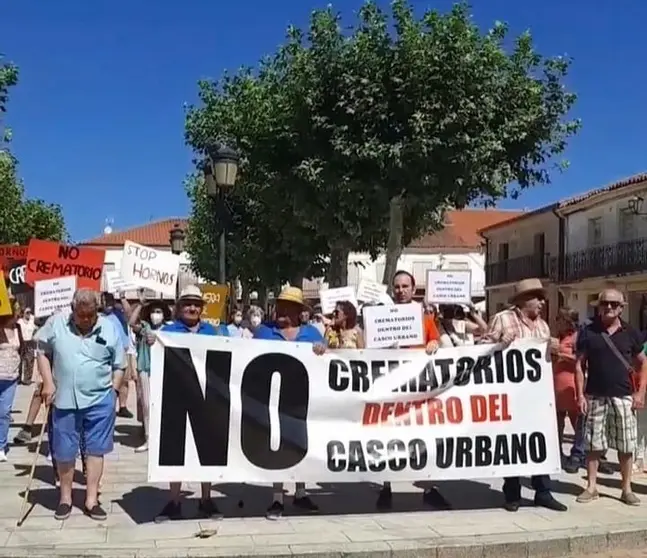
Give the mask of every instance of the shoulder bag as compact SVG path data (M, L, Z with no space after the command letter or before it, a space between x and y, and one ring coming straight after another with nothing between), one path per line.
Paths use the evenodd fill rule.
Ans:
M624 368L628 371L630 384L633 393L638 392L640 383L639 375L635 369L623 355L607 333L603 331L602 337L607 345L612 351L618 360L623 364Z

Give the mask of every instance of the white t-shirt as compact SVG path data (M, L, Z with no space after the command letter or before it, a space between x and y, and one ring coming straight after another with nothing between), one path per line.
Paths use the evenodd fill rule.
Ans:
M26 320L23 318L18 319L18 323L21 329L22 335L24 341L32 341L33 337L36 328L35 321L33 317L29 318L31 319Z

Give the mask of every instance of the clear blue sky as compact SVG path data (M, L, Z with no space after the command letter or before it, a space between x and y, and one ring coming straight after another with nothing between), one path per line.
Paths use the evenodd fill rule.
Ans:
M255 63L262 55L272 52L283 39L287 24L305 25L310 11L328 2L310 0L240 1L194 0L182 3L175 0L5 0L0 8L0 51L21 67L20 85L12 91L7 121L14 131L14 147L29 194L62 204L72 237L77 241L101 234L106 216L115 218L114 228L125 228L154 219L186 214L189 208L181 182L191 167L191 155L183 141L183 104L195 101L197 79L219 76L223 70ZM569 84L580 96L574 113L585 125L566 153L572 167L563 176L555 176L553 185L526 193L521 200L504 202L503 207L534 207L647 169L647 72L647 41L644 34L647 1L625 0L622 5L606 0L592 3L582 0L533 2L516 0L473 0L476 21L484 27L496 20L507 21L515 33L530 28L543 54L566 54L576 58ZM348 16L359 7L362 0L338 0L332 4ZM447 9L453 2L444 0L431 3L416 0L415 7Z

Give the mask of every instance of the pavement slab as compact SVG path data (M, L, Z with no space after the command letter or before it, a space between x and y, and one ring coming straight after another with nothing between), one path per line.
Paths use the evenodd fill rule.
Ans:
M0 557L76 557L87 556L108 558L223 557L276 557L339 558L349 556L360 558L546 558L564 556L583 558L647 558L647 477L637 477L634 491L646 501L644 506L633 508L621 504L619 474L601 477L601 500L588 505L578 505L574 500L584 485L584 473L554 477L554 495L570 507L566 514L533 507L530 486L525 484L523 496L527 499L519 512L511 514L502 510L501 480L480 480L440 482L436 486L454 508L450 511L435 511L424 507L421 497L425 483L394 483L393 511L379 514L374 508L378 487L370 484L313 484L307 488L322 510L318 515L302 515L291 507L291 498L286 496L286 515L281 521L267 521L263 515L272 495L272 486L222 484L214 486L213 495L225 517L219 520L196 519L199 484L185 485L187 499L183 507L186 520L158 525L152 520L167 500L165 486L146 484L146 454L133 453L140 442L140 429L134 420L117 419L115 452L107 459L101 498L110 516L99 524L82 515L83 479L79 472L74 494L76 508L69 519L61 523L52 517L58 495L50 462L46 460L47 443L42 448L30 494L30 511L21 528L16 525L36 445L11 448L8 462L0 464ZM19 387L10 438L14 436L23 422L32 388ZM204 529L216 532L209 538L197 537Z

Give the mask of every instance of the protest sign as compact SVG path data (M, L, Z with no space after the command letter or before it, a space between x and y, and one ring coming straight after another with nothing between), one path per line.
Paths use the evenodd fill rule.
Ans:
M69 309L73 299L77 286L77 276L68 276L59 278L37 281L34 288L34 313L35 317L46 317L51 315L57 311L63 309Z
M471 304L472 300L471 293L471 270L439 270L429 269L426 273L426 300L428 303L443 304Z
M4 245L0 245L0 264L5 270L7 267L7 262L14 260L25 260L27 257L28 247L19 245L9 244Z
M181 257L168 251L154 249L127 240L124 245L123 256L121 264L121 275L126 283L149 289L175 298Z
M343 301L351 302L357 309L358 305L355 290L350 286L320 290L319 295L323 315L330 314L335 310L336 303Z
M9 298L9 294L5 280L4 273L0 273L0 316L5 316L13 314L13 308L11 302Z
M227 285L209 284L200 284L199 287L202 293L204 304L202 315L202 319L208 320L212 323L216 322L226 321L226 313L229 288Z
M468 479L559 473L560 463L551 362L547 357L547 341L521 340L502 351L488 344L440 350L430 357L422 350L342 350L316 356L309 344L246 340L160 332L152 351L151 386L151 423L148 478L150 482L252 482L366 482Z
M65 245L57 242L34 239L30 239L26 267L26 282L33 287L37 281L73 276L77 277L76 288L86 288L99 291L101 287L101 280L105 255L105 251L92 248Z
M7 267L5 267L5 280L9 289L13 295L24 294L32 292L33 288L26 282L26 259L21 260L9 260Z
M115 294L138 289L135 285L128 284L123 278L120 271L116 270L105 271L106 285L106 290L110 293Z
M423 310L420 304L413 302L409 304L396 304L385 306L372 306L363 308L363 314L366 348L384 348L391 347L395 344L400 347L419 346L425 344L423 322Z
M357 300L364 302L381 303L392 303L387 294L387 286L364 278L362 278L357 288Z

